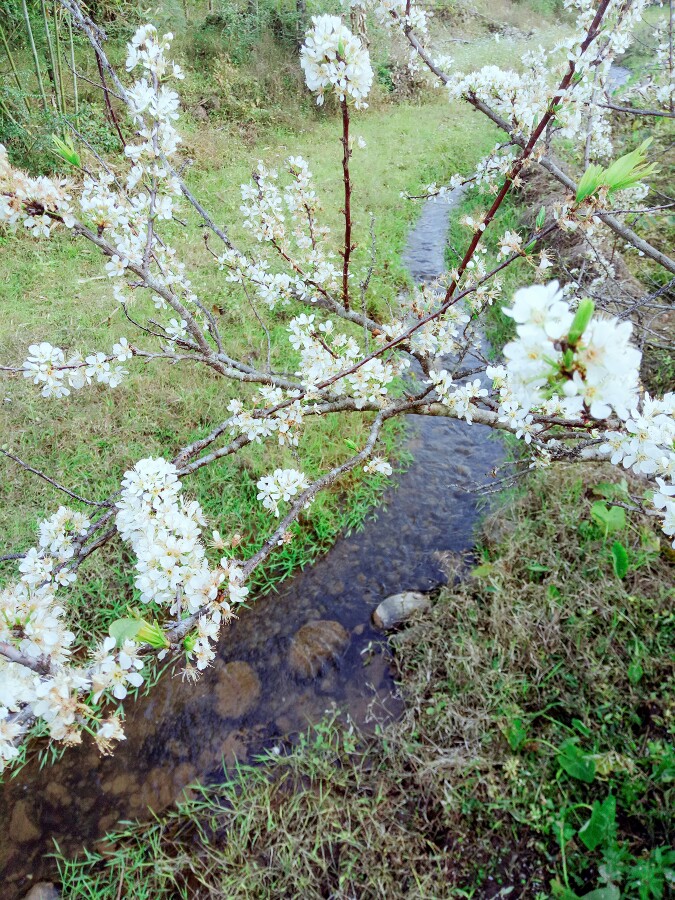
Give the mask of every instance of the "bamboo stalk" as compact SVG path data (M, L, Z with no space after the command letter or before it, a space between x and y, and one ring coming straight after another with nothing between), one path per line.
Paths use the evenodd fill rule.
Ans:
M17 121L12 114L4 100L0 95L0 109L7 118L14 126L19 127Z
M57 83L57 69L52 39L48 21L47 8L45 0L40 0L43 15L44 27L49 56L49 74L58 111L62 113L59 90Z
M55 43L55 52L59 86L59 90L61 101L61 108L62 114L66 114L66 103L63 76L61 57L61 44L59 32L59 11L58 0L54 0L53 12Z
M70 51L71 67L73 82L73 90L74 112L76 118L79 114L78 81L76 72L75 63L74 42L71 16L68 13L68 25L69 35Z
M26 26L27 35L28 37L39 87L44 109L46 110L48 105L41 72L31 24L27 6L26 0L22 0L22 9Z
M16 67L4 30L0 23L0 36L15 80L19 91L21 94L27 112L30 113L30 108Z

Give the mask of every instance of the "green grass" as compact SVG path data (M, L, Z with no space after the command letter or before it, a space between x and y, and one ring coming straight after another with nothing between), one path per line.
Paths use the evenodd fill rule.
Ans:
M59 862L63 898L114 898L120 888L125 898L232 898L356 896L366 898L520 896L526 898L573 897L599 886L604 871L630 900L666 897L673 783L675 768L672 665L673 561L649 526L631 515L617 536L627 548L630 566L623 580L614 574L610 544L591 521L592 487L608 475L603 469L570 467L532 477L523 488L505 496L482 527L482 557L456 588L443 590L432 609L394 640L405 706L405 716L368 739L332 719L309 732L290 753L264 758L264 765L233 768L221 785L194 787L176 808L147 825L129 824L108 837L107 850ZM616 798L616 817L593 849L587 848L578 830L608 797ZM578 778L578 763L594 771L589 781Z

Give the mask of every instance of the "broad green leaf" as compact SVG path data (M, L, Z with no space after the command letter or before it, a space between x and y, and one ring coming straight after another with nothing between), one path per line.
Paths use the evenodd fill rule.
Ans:
M619 482L599 482L593 489L593 493L610 500L615 499L628 499L628 484L624 478Z
M611 884L594 890L582 896L579 900L621 900L621 892L618 886Z
M117 646L121 647L125 640L134 640L143 625L143 621L139 619L122 618L111 623L109 627L109 632L110 636L115 638Z
M639 660L635 659L630 663L627 669L627 674L630 682L634 685L638 684L643 676L644 672L643 668Z
M602 182L602 178L604 171L602 167L595 164L591 164L584 173L578 185L576 197L577 202L581 202L595 192L600 186Z
M614 574L619 578L623 579L627 573L629 563L628 554L624 545L620 542L617 541L613 543L611 550L613 559Z
M591 508L591 517L603 530L607 535L623 530L626 524L626 517L624 508L614 506L610 507L602 501L596 501Z
M546 216L546 210L543 205L540 209L536 219L536 226L537 230L540 230L544 224Z
M579 829L578 836L588 850L592 851L602 844L612 839L615 833L616 825L616 798L610 794L602 803L595 801L592 808L591 816L583 826Z
M527 731L521 718L515 718L509 722L503 730L505 736L512 751L517 751L527 739Z
M576 744L574 737L564 742L560 747L558 753L558 761L560 766L567 774L576 779L586 783L590 783L594 780L596 768L593 758L583 752Z

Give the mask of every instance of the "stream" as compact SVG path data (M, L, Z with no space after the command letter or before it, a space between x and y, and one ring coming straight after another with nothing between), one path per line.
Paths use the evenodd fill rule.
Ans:
M215 663L195 686L166 675L148 695L127 707L126 738L111 757L101 757L90 741L67 751L60 761L40 771L35 761L0 789L0 816L5 824L0 855L3 900L21 897L35 881L54 876L54 863L45 857L57 843L68 856L100 839L121 819L144 818L149 807L158 812L172 803L192 780L213 781L223 778L223 763L252 761L261 751L291 738L331 710L340 710L365 729L397 715L402 708L391 673L387 641L371 624L371 612L387 595L405 590L431 591L445 582L442 566L443 554L471 549L477 497L460 486L484 478L502 458L502 446L485 427L434 417L409 416L407 446L415 461L387 492L383 504L356 534L340 538L324 557L280 586L279 592L259 599L225 630ZM442 272L451 210L461 199L461 191L426 203L407 241L404 261L417 283Z

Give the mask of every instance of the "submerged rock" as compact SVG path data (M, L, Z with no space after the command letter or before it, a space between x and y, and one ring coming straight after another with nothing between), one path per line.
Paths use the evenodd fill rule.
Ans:
M36 840L40 837L41 833L40 829L33 820L32 814L33 812L27 800L19 800L15 805L9 823L9 834L11 839L18 843L27 843Z
M308 623L301 628L292 639L289 656L289 664L294 673L304 678L316 677L327 662L336 660L348 644L349 640L349 634L339 622L330 620L319 620Z
M255 704L259 698L261 690L261 684L258 676L252 666L243 661L233 661L221 667L215 666L218 673L218 681L214 684L215 708L218 713L225 718L239 718L246 714Z
M379 604L372 616L374 625L380 629L387 630L405 622L416 612L429 609L431 605L429 597L421 592L407 591L388 596Z
M59 900L60 894L52 882L39 882L32 886L32 887L22 900Z

